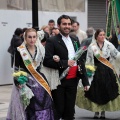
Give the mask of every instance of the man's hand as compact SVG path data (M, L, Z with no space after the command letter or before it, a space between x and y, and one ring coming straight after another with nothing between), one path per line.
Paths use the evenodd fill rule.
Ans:
M55 62L59 62L60 60L59 56L55 55L54 54L53 58Z
M75 64L75 61L73 60L68 60L68 66L71 67Z
M84 91L88 91L90 87L91 86L85 86L84 89Z

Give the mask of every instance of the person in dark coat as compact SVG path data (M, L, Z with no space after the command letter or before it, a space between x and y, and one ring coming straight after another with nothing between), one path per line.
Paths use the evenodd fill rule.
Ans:
M113 37L109 40L115 47L117 49L119 44L118 43L118 39L116 35L116 33L115 33L111 36Z
M17 47L20 46L23 42L22 36L23 34L23 30L21 28L17 28L15 31L10 43L10 47L9 45L8 51L11 55L11 67L13 67L14 59L15 52Z
M61 85L58 85L57 88L58 89L52 90L52 94L55 105L59 119L62 118L66 120L73 120L74 118L74 111L76 95L78 82L78 78L82 77L83 79L83 81L84 89L87 90L89 85L88 80L86 76L86 74L80 74L80 72L82 73L86 73L85 68L84 70L84 65L81 60L77 61L71 59L75 54L75 52L79 49L80 45L79 41L76 38L69 36L70 30L71 32L71 27L72 21L70 17L66 15L63 15L59 17L57 21L58 27L60 31L60 34L57 35L49 38L46 42L45 51L45 55L43 63L44 66L51 68L56 69L59 71L59 75L61 75L66 68L70 67L67 76L64 77L61 81ZM55 55L59 56L60 60L59 62L55 62L53 59L53 56ZM78 72L78 64L80 65L82 70Z

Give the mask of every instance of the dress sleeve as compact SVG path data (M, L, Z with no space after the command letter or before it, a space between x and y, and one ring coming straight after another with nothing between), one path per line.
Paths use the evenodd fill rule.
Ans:
M16 50L15 55L15 60L14 65L15 63L15 71L17 71L21 69L21 70L25 70L27 73L28 71L25 66L23 62L22 58L19 52L19 51ZM14 78L14 82L16 86L20 84L19 83L16 78Z
M63 69L68 67L68 60L59 59L61 60L59 62L55 62L53 59L54 54L55 56L55 51L54 46L55 46L53 42L55 42L53 40L49 39L48 39L46 43L45 50L45 55L43 63L44 66L49 67L55 69Z
M110 49L110 53L112 58L115 60L120 63L120 52L114 47L115 46L111 44Z
M15 58L15 67L18 68L20 67L21 58L20 54L16 49Z

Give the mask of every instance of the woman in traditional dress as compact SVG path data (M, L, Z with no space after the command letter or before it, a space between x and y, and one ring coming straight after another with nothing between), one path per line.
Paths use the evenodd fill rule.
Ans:
M55 118L53 103L50 88L47 81L46 80L45 76L40 72L40 68L43 60L44 54L44 48L41 44L39 40L37 38L37 33L35 29L31 28L30 28L25 31L25 39L22 45L17 48L17 51L15 55L15 67L16 67L23 70L29 74L28 81L27 83L26 81L26 85L29 89L28 95L29 93L31 97L30 102L25 108L22 102L20 94L21 86L17 80L15 80L15 85L13 85L13 90L10 104L7 117L7 120L57 120L57 118Z
M114 45L105 39L105 34L104 30L100 29L98 29L93 37L92 42L88 48L87 52L86 61L86 66L88 65L94 67L95 67L95 71L88 77L90 85L89 91L85 91L85 93L79 86L77 94L76 105L81 108L89 110L95 112L94 118L96 119L99 118L99 113L101 112L100 118L103 119L105 119L105 111L115 111L120 110L120 105L119 107L120 101L120 85L119 80L120 58L120 54L116 48L115 49Z

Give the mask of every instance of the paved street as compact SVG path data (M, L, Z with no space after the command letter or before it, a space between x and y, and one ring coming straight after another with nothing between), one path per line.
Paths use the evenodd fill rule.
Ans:
M0 120L5 120L6 115L8 107L11 94L12 86L13 85L8 85L6 86L0 86Z
M5 120L6 115L9 103L9 100L11 95L12 85L8 85L6 86L0 86L0 120ZM93 117L94 113L86 110L80 109L76 106L76 112L75 117L76 119L74 120L89 120L93 119ZM120 120L120 111L116 111L118 112L106 112L106 119L109 120Z

